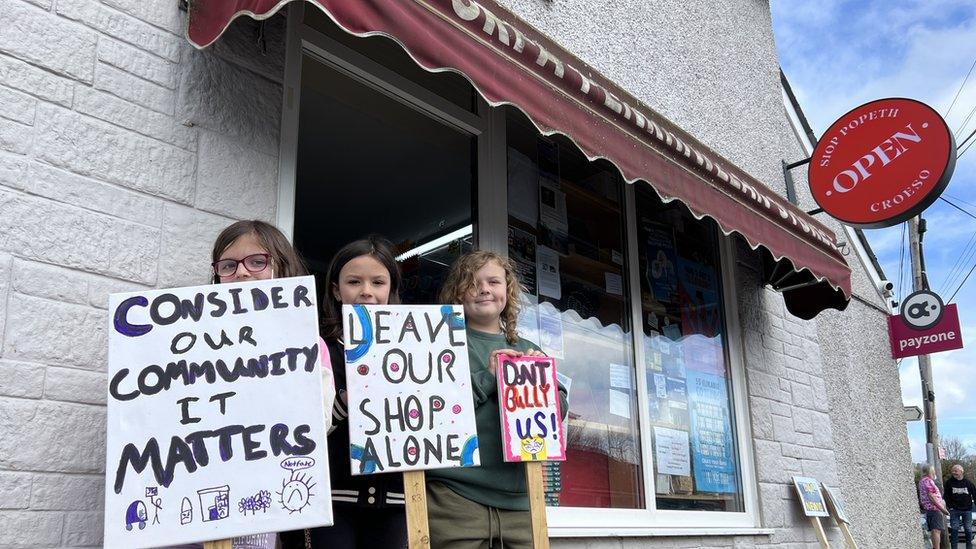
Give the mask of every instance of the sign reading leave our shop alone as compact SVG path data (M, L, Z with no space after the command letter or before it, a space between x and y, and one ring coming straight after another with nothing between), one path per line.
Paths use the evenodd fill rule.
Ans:
M900 223L920 213L938 198L950 180L956 161L955 141L943 118L933 109L924 103L904 98L890 98L873 101L857 107L838 119L822 136L811 158L808 174L811 193L825 213L845 223L862 228L882 228Z

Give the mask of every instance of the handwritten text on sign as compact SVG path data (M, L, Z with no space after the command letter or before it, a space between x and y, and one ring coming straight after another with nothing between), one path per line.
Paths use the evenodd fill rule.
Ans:
M498 355L498 394L501 419L504 459L508 461L565 461L565 443L559 407L559 399L554 359L549 357L514 357L507 355Z
M177 544L322 525L332 523L314 278L304 277L119 294L110 296L108 417L105 519L105 544L110 547L139 547Z
M343 314L350 437L351 470L353 474L364 474L480 465L463 314L461 306L343 305Z

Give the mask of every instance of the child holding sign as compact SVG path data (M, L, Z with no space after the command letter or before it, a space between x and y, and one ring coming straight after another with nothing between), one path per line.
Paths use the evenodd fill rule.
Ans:
M377 474L355 477L351 475L346 386L341 308L343 304L398 304L401 275L388 241L375 235L346 245L334 256L327 274L327 288L323 289L322 332L334 361L335 384L338 394L332 410L334 429L328 437L335 526L309 530L307 538L293 539L292 533L281 535L284 547L326 547L333 549L406 548L407 535L402 474Z
M308 275L305 267L298 254L284 235L275 227L260 220L246 220L236 222L227 227L218 235L212 250L212 283L245 282L251 280L264 280ZM335 397L335 392L328 350L321 337L319 341L321 372L322 370L325 409L329 410ZM265 534L233 539L233 548L275 548L275 534Z
M427 472L428 516L432 549L476 546L487 541L489 546L498 543L511 548L532 548L532 537L524 464L503 461L496 374L499 354L518 356L544 356L535 344L519 337L517 329L521 285L510 261L493 252L475 251L460 257L454 264L441 292L441 303L462 303L464 311L481 462L480 467L431 470ZM565 388L559 386L560 408L564 417L568 410Z

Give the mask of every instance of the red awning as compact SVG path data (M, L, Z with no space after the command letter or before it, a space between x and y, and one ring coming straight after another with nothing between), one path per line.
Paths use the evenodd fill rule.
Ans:
M452 69L466 76L491 105L510 104L522 110L545 134L559 133L571 138L590 159L604 158L615 164L628 182L646 181L666 200L681 200L696 217L712 217L725 234L740 233L753 248L766 248L773 263L795 274L783 288L787 306L795 315L810 319L825 308L845 309L851 294L851 272L828 228L658 114L492 0L306 0L321 9L347 32L360 36L383 34L400 43L420 66L430 71ZM243 14L260 19L269 17L292 0L192 0L187 37L197 47L206 47L217 39L234 18Z

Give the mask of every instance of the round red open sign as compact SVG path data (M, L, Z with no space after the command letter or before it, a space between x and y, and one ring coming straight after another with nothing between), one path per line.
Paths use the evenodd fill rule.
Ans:
M880 228L898 224L920 213L939 197L951 177L956 161L955 141L943 118L933 109L924 103L904 98L889 98L869 102L854 109L838 119L822 136L811 158L808 175L812 195L824 212L845 223L863 228Z

